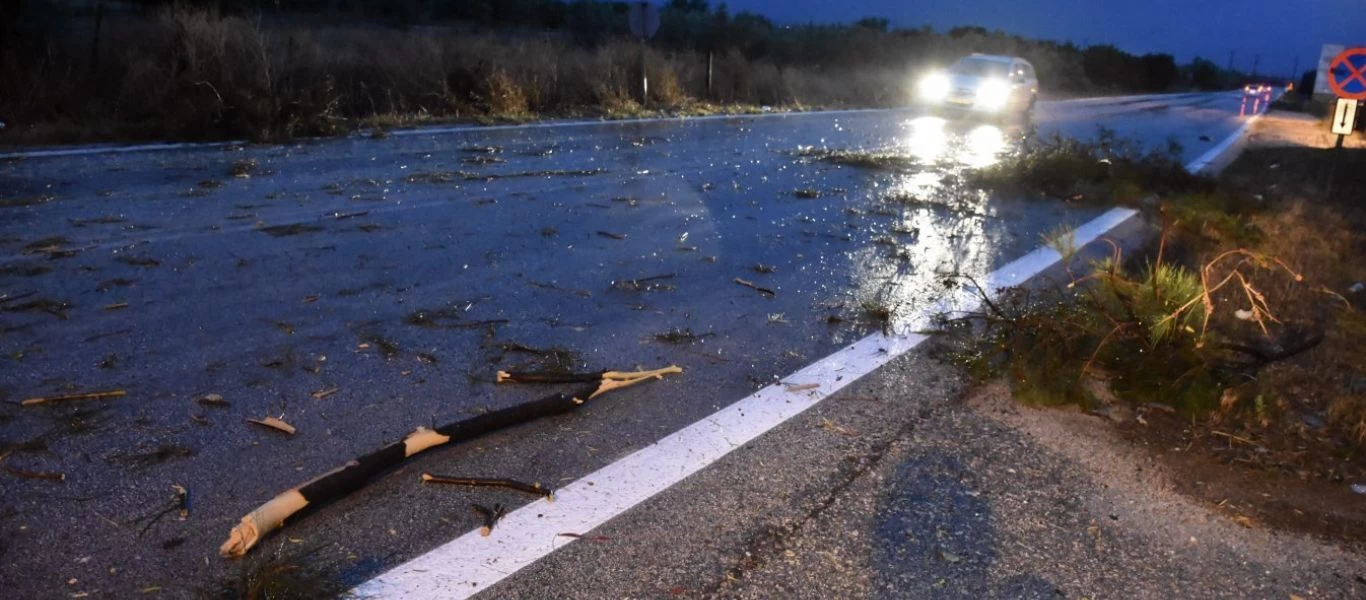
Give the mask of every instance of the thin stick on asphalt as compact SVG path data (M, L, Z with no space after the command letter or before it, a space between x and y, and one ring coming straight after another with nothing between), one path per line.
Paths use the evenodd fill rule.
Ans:
M733 281L738 284L752 289L768 297L775 297L777 293L770 289L759 286L749 281L737 277Z
M341 498L361 488L375 478L402 463L406 458L437 446L468 441L489 433L545 417L568 413L601 394L683 371L675 365L661 369L633 372L606 371L599 374L597 379L572 393L557 393L536 400L453 422L433 429L421 427L401 440L349 461L341 467L279 494L242 517L220 548L220 554L225 557L243 556L265 536L284 525L285 521L306 507L321 505Z
M126 395L126 390L115 390L73 394L42 397L35 397L26 399L21 402L21 406L30 406L54 402L81 400L104 399L122 397Z
M543 497L549 500L553 500L553 492L543 487L538 483L526 483L510 479L494 478L459 477L439 476L423 472L421 476L422 483L431 483L477 487L488 487L505 488Z

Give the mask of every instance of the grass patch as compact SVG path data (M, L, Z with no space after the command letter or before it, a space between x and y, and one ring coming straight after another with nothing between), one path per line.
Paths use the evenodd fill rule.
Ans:
M1112 131L1101 129L1093 141L1082 141L1057 135L1030 143L1016 153L1004 157L997 163L968 173L967 181L971 186L1006 192L1038 195L1078 202L1109 204L1134 204L1149 194L1162 195L1212 190L1214 182L1186 171L1180 160L1181 147L1173 141L1164 150L1144 151L1139 144L1117 139Z
M1127 259L1117 250L1053 287L1009 290L974 314L940 320L948 355L979 377L1006 376L1020 401L1039 404L1075 404L1093 408L1113 401L1166 404L1187 417L1187 426L1235 433L1292 455L1307 446L1324 460L1366 448L1366 320L1355 307L1366 301L1366 293L1352 292L1354 283L1366 280L1366 269L1356 259L1366 247L1366 212L1353 201L1366 191L1366 151L1348 151L1334 176L1322 151L1276 148L1250 150L1218 180L1165 175L1170 161L1159 159L1092 164L1101 146L1064 142L1037 159L987 175L991 178L1015 172L1033 190L1076 190L1065 182L1077 173L1113 192L1118 182L1156 191L1157 202L1142 203L1149 218L1163 226L1160 238L1149 248ZM1064 229L1043 236L1067 260L1077 253ZM1305 438L1306 427L1321 421L1328 428Z
M920 168L920 162L912 156L895 152L883 150L859 150L833 149L809 147L800 147L793 154L799 157L808 158L836 165L849 166L872 170L895 171L905 171L914 170Z

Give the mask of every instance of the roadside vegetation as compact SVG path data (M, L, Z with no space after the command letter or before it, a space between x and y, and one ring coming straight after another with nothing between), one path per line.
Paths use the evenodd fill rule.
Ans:
M1100 260L1080 260L1064 231L1043 239L1074 265L1057 285L1013 289L973 314L941 317L949 355L981 378L1006 377L1021 402L1045 405L1071 404L1104 414L1137 408L1169 416L1172 429L1234 447L1234 460L1333 481L1362 476L1366 458L1366 321L1359 309L1366 300L1366 265L1359 258L1366 247L1366 211L1354 200L1366 193L1366 150L1329 151L1302 147L1252 148L1218 179L1190 176L1166 153L1136 154L1103 135L1097 143L1050 140L975 175L979 184L1083 202L1127 204L1141 209L1158 235L1150 246L1126 255L1115 245Z
M1242 77L1201 60L1179 67L1169 54L1134 56L1109 46L1078 47L965 27L939 33L928 29L893 29L885 19L863 19L852 24L781 27L754 13L730 14L723 4L676 0L663 6L659 33L643 51L650 82L648 99L638 95L640 45L629 37L626 3L546 0L315 3L284 1L98 3L77 5L46 0L6 2L0 12L0 96L0 144L163 138L277 140L442 121L513 122L549 117L626 117L655 114L685 115L845 106L898 106L909 102L911 84L920 72L975 51L1023 55L1034 62L1050 94L1090 94L1226 87Z

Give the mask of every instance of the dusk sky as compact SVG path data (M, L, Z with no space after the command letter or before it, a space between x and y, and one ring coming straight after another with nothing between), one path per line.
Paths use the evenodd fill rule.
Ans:
M1236 52L1235 67L1250 71L1254 55L1261 54L1260 73L1288 73L1297 54L1301 71L1313 68L1323 43L1366 44L1366 0L1038 0L1025 2L1005 0L731 0L726 3L732 13L745 10L762 13L779 23L824 22L850 22L867 15L889 18L896 27L917 27L926 23L941 31L957 25L976 25L1029 37L1097 44L1107 42L1134 53L1169 52L1184 62L1199 54L1225 66L1231 49Z

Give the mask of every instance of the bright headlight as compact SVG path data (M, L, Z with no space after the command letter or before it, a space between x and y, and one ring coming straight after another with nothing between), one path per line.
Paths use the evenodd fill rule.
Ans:
M1009 99L1010 87L1005 81L992 79L982 82L979 86L976 93L976 102L981 107L994 110L1003 107Z
M942 100L948 96L950 89L950 81L946 75L939 73L934 73L923 78L919 83L919 93L923 99L931 101L937 101Z

